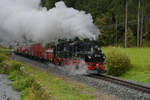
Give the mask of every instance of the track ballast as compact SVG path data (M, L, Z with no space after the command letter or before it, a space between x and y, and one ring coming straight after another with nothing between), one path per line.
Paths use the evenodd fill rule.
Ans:
M133 82L126 80L115 77L112 76L99 74L100 75L94 74L90 75L87 75L90 77L103 80L111 82L117 84L127 87L133 89L144 92L149 93L150 93L150 86L141 84L139 83Z

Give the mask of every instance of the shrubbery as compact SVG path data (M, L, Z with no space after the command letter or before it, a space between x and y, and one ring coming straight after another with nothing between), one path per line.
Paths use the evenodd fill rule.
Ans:
M23 74L23 72L19 69L24 65L18 62L12 61L5 61L5 56L0 56L0 73L4 74L8 74L8 79L12 80L12 83L9 85L12 85L13 89L14 89L21 92L21 96L23 100L27 100L24 98L28 98L26 99L28 100L29 97L30 99L31 100L49 100L50 98L45 92L45 90L41 89L41 88L40 84L39 84L35 82L33 77L31 76L27 76L29 75Z
M4 61L9 59L8 58L8 57L3 54L0 54L0 73L3 74L8 74L8 66L6 62Z
M50 98L45 92L45 90L41 89L41 88L40 84L36 83L36 82L32 76L29 76L25 74L22 74L22 71L20 69L22 66L22 64L17 62L11 62L9 69L9 71L8 78L13 81L11 84L13 88L14 89L21 92L21 98L22 96L23 100L26 100L26 98L30 98L30 100L49 100Z
M26 89L27 88L33 87L32 86L32 84L34 80L32 77L24 77L20 79L19 79L12 83L13 88L18 91L22 91Z
M8 79L9 79L13 81L18 80L22 78L23 78L23 77L20 71L13 71L9 73Z
M10 67L9 71L10 70L9 72L15 71L19 71L20 73L20 69L23 65L20 63L13 61L12 63L11 61Z
M22 64L21 63L9 60L7 56L4 54L0 53L0 73L3 74L8 74L8 78L13 81L12 82L11 84L14 89L21 92L21 98L24 100L51 100L51 99L45 92L45 90L41 89L41 88L40 84L36 83L34 80L34 78L25 74L23 74L22 70L21 72L21 67L24 65Z
M31 89L32 92L29 92L33 94L29 96L31 97L29 98L32 98L32 100L55 100L53 99L46 93L45 89L42 89L42 88L39 83L36 83L34 82Z
M0 63L1 63L9 58L3 54L0 54Z
M117 49L114 48L113 50L107 53L107 57L106 61L107 65L107 74L111 75L118 76L126 72L131 66L130 60L128 56L123 52L121 50Z
M9 67L7 63L6 62L2 62L1 64L0 62L0 73L3 74L8 74Z
M14 62L15 61L11 62L9 69L9 73L8 77L9 79L15 81L11 83L13 84L12 85L14 89L18 91L22 91L27 88L31 87L33 82L34 81L32 77L27 76L23 75L21 70L19 69L24 65L20 64L22 63Z

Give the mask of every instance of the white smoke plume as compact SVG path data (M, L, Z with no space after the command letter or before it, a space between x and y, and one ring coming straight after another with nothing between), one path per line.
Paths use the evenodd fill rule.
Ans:
M64 72L69 74L70 75L88 75L89 74L88 71L88 66L85 62L84 60L80 60L80 63L79 64L67 65L63 67L61 66L57 66L58 69L59 67L59 69L64 71ZM52 66L50 63L49 66ZM55 66L54 66L55 68L57 67Z
M80 60L80 64L75 64L71 66L70 67L70 71L69 71L71 75L85 75L89 73L87 73L88 69L88 65L84 62L86 61Z
M63 1L58 2L56 3L54 8L48 10L44 7L40 7L40 0L0 0L0 39L7 40L20 40L24 37L29 40L40 41L38 40L47 41L53 41L58 39L59 38L72 38L76 37L85 38L96 39L97 35L98 37L99 32L98 28L93 24L93 20L91 15L87 14L83 11L79 11L72 8L68 8L64 3Z

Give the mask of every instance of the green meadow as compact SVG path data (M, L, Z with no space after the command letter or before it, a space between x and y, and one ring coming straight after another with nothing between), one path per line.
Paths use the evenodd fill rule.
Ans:
M131 69L129 71L119 77L126 79L131 80L133 80L138 82L147 83L145 84L150 84L150 48L118 48L125 53L130 57L132 66L131 65ZM106 47L102 48L103 52L106 54L114 48L112 47Z

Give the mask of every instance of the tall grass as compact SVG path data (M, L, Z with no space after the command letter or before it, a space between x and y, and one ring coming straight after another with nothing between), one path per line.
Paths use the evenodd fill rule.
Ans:
M45 87L52 96L56 97L61 100L94 100L94 96L93 94L95 90L89 87L85 86L82 85L71 81L67 81L66 79L60 78L47 73L47 72L42 71L39 69L32 67L25 67L25 70L28 71L28 72L33 74L35 79L36 79L45 86Z
M22 100L53 100L49 97L50 98L45 98L48 97L46 93L45 94L45 90L42 90L40 84L37 83L32 76L28 76L30 75L24 73L21 69L21 66L22 68L23 64L17 62L11 61L10 64L8 78L13 81L11 84L13 88L14 89L20 92L21 92L21 94Z

